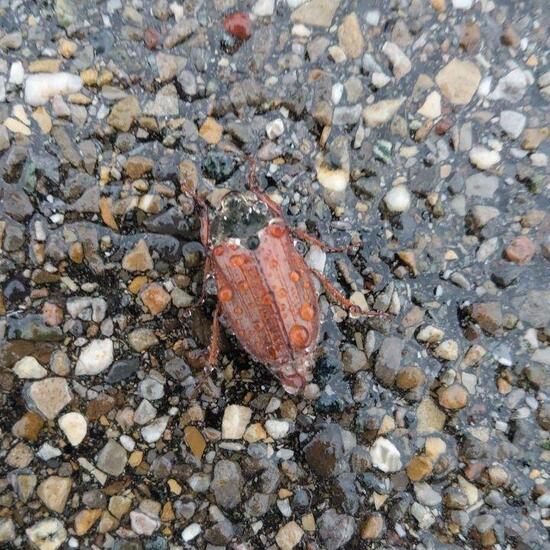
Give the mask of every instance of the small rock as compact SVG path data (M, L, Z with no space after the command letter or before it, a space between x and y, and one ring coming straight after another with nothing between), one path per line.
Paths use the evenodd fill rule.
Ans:
M67 539L68 535L63 523L59 520L54 518L46 518L26 529L26 534L31 544L40 550L56 550L62 546Z
M475 64L470 61L465 61L455 58L448 63L444 68L440 70L436 76L436 82L446 98L454 105L465 105L469 103L473 97L481 81L481 73Z
M438 397L440 405L450 410L458 410L463 408L467 405L469 398L466 390L461 384L454 384L445 388L444 388L438 392Z
M153 262L149 252L149 250L145 240L140 239L134 247L134 248L126 253L122 261L122 267L126 270L132 272L143 272L153 269Z
M411 205L411 197L407 188L403 185L397 185L390 190L384 197L384 202L389 211L395 213L401 213L407 211Z
M107 120L108 124L119 131L128 132L141 111L139 101L135 96L129 96L122 99L113 106Z
M118 476L123 473L127 462L127 454L124 448L118 443L112 439L109 439L105 446L103 447L98 456L96 464L99 469L108 474L114 476Z
M394 99L382 100L371 105L368 105L364 108L363 113L364 121L368 126L373 127L381 126L390 120L399 109L405 100L405 98L400 98L398 99Z
M505 110L500 113L499 123L501 127L508 135L511 139L516 139L520 136L523 131L525 127L526 121L526 116L516 111Z
M132 530L138 535L151 536L155 531L159 529L161 524L160 520L149 515L141 511L137 510L130 511L130 519Z
M342 514L338 514L334 509L330 508L323 513L319 520L318 524L319 534L324 544L325 550L336 550L345 546L348 541L352 538L356 530L356 526L354 518L348 515Z
M439 358L448 361L455 361L458 357L458 343L454 340L445 340L436 347L434 351L434 355Z
M188 542L196 538L200 534L202 530L201 526L197 523L191 523L182 531L181 535L183 542Z
M81 414L77 412L71 412L63 415L59 418L58 423L70 444L74 447L78 446L85 438L87 431L87 422L85 417Z
M52 476L42 482L37 489L37 495L49 509L60 514L63 514L72 486L72 482L70 478L66 477Z
M385 42L382 48L382 52L387 56L391 64L393 73L396 79L400 79L410 72L412 65L410 60L405 53L401 50L397 44L390 42Z
M487 170L499 162L500 162L500 154L496 151L490 150L484 147L480 146L475 146L470 150L469 157L470 162L475 166L481 170Z
M529 84L528 78L525 72L521 68L516 68L509 72L504 77L500 78L495 89L488 97L492 100L504 100L515 103L522 99Z
M213 117L208 117L202 125L199 131L199 135L208 143L214 145L220 142L223 132L223 128Z
M171 301L170 294L164 290L163 286L158 283L151 283L144 288L140 293L140 297L146 309L153 315L158 315L164 311Z
M268 17L273 15L275 7L275 0L257 0L252 9L252 11L256 16L261 17Z
M141 434L144 440L149 444L153 443L157 441L161 438L165 431L167 427L170 417L168 416L161 416L146 426L141 429Z
M401 370L397 375L395 381L396 386L400 389L405 391L412 390L421 386L425 383L426 378L424 373L419 367L415 366L408 366Z
M361 30L357 14L354 12L343 18L342 22L338 29L338 40L348 59L355 59L362 56L365 46L364 39Z
M24 379L42 379L47 375L48 371L43 367L40 364L35 358L31 356L27 356L19 360L13 367L13 371L19 378Z
M222 439L241 439L243 436L250 421L252 413L251 409L247 407L238 405L228 405L225 409L222 424Z
M299 544L302 538L304 533L302 529L295 521L291 521L280 528L275 538L277 544L281 550L291 550Z
M16 537L15 525L12 519L8 517L0 518L0 545L7 545L7 543L11 543Z
M214 477L210 486L218 505L226 509L233 509L241 502L242 496L242 488L244 481L242 475L240 466L232 461L226 460L222 460L217 462L214 468Z
M340 4L341 0L312 0L301 5L291 14L291 21L294 23L300 23L308 26L329 28L332 23L333 18Z
M128 158L125 163L124 167L124 171L127 176L132 179L136 179L141 178L152 171L154 166L154 162L151 158L140 155L136 155Z
M497 334L503 325L503 316L500 302L485 302L483 303L476 303L472 305L471 317L478 323L481 328L490 334Z
M282 119L278 118L269 122L266 126L266 134L270 140L274 140L279 137L284 133L285 128Z
M49 74L47 73L40 73L29 75L25 82L25 88L24 95L25 101L28 105L37 106L46 104L53 96L75 93L79 92L82 86L82 81L79 76L63 72Z
M386 473L399 471L402 467L401 456L399 451L392 442L385 438L379 437L372 446L370 450L370 454L373 466Z
M74 519L74 526L75 532L77 536L82 536L86 534L100 517L102 514L102 509L84 509L77 513Z
M424 434L443 431L442 430L445 424L446 418L445 413L439 409L432 399L426 396L421 402L418 407L416 412L417 420L417 432L420 434Z
M88 375L93 376L102 372L112 364L114 356L113 342L109 339L97 339L91 341L88 345L83 348L80 354L75 370L75 375L80 376Z
M267 420L265 423L265 428L268 434L274 439L279 439L284 437L288 434L290 427L289 423L284 420Z
M48 419L53 420L65 406L71 402L72 398L72 394L66 379L59 377L57 378L48 378L32 383L24 394L28 407L36 410Z
M361 538L365 540L375 540L380 539L383 534L385 528L385 524L384 517L378 513L372 514L366 519L361 528Z
M536 251L534 243L526 236L520 236L513 239L507 246L504 252L506 259L517 264L525 264L531 261Z
M413 457L407 466L406 471L408 476L411 481L420 481L430 475L432 471L432 464L431 460L427 457L422 455L418 455Z

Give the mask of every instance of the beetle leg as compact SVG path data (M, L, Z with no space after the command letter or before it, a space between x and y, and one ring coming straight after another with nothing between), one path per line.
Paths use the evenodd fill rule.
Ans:
M307 242L311 245L317 246L324 251L330 253L338 253L347 252L351 250L355 250L361 245L350 245L342 247L333 247L327 244L306 232L297 228L291 228L290 230L295 237L299 239Z
M249 167L247 177L247 188L258 197L261 201L265 203L271 212L277 216L284 219L283 213L279 205L272 200L269 196L258 187L256 179L256 163L255 159L249 156L247 159L249 163Z
M191 395L192 399L196 398L202 388L209 379L212 372L215 370L219 354L220 325L219 320L219 302L214 311L211 338L205 365L202 373L199 377L196 385Z
M194 303L188 306L181 308L184 313L189 312L201 306L204 302L206 298L206 293L207 283L209 278L211 274L211 261L208 255L205 260L203 271L203 277L201 291L198 300Z
M354 304L345 296L331 283L329 279L316 269L311 268L311 270L321 283L326 293L335 301L355 316L378 317L385 317L388 315L383 312L373 311L363 312L360 307Z

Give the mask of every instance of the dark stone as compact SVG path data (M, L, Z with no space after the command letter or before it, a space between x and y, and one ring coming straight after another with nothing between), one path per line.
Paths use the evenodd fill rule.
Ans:
M216 183L221 183L229 178L237 168L237 162L235 158L223 152L211 150L207 154L202 166L205 176L216 181Z
M128 378L134 375L138 371L140 362L139 363L139 358L135 357L133 358L125 359L115 362L111 367L106 379L106 383L113 384L119 382Z
M322 478L327 478L331 477L337 473L338 463L343 455L343 443L341 429L337 424L328 424L325 429L318 433L305 448L304 452L307 463L315 474Z

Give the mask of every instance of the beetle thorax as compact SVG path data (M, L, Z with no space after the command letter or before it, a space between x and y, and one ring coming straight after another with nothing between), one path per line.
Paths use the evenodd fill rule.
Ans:
M267 226L273 217L266 204L257 198L253 193L244 192L230 191L223 199L211 223L210 235L211 235L212 244L216 245L236 239L241 240L245 240L258 234L260 230Z

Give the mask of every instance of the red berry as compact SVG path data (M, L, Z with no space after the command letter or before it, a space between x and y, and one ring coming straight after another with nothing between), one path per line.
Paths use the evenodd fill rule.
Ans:
M252 27L252 23L248 14L243 12L236 12L225 17L224 22L224 29L230 34L240 40L247 40L251 35Z

